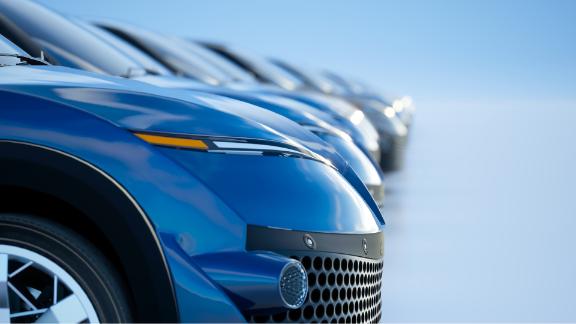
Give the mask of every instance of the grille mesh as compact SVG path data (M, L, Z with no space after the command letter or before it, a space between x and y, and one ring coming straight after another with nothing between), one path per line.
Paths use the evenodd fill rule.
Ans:
M325 253L298 253L288 255L297 260L301 261L306 269L308 275L309 295L303 306L299 309L282 311L274 314L257 315L253 314L246 317L249 322L288 322L367 323L377 323L381 316L381 282L383 265L382 261L345 255Z

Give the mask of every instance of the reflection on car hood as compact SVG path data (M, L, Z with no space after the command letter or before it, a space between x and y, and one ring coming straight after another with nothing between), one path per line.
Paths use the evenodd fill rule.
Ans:
M237 87L237 90L218 86L209 85L189 79L172 76L155 76L147 75L142 77L138 77L137 80L162 87L171 88L193 90L220 95L250 103L274 112L302 125L321 126L325 123L332 125L337 123L333 116L301 102L275 94L270 93L271 87L261 86Z
M192 134L260 139L281 142L298 146L302 143L308 148L325 157L334 155L333 149L318 138L295 123L279 115L246 103L220 96L199 92L165 89L134 81L55 66L29 67L18 66L16 67L3 67L0 76L0 87L39 96L69 105L105 119L121 127L135 130L187 134Z

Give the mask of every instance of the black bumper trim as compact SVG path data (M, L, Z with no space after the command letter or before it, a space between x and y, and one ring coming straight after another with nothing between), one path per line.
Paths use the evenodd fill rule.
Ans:
M280 229L249 225L247 229L247 235L246 250L294 251L311 251L343 254L373 259L381 259L383 256L384 242L384 236L383 232L364 234L341 234L310 232ZM312 238L314 244L310 244L309 238Z

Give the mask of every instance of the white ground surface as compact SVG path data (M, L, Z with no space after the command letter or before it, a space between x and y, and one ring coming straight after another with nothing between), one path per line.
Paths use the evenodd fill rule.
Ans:
M576 104L572 102L516 102L487 105L463 102L438 102L419 108L409 149L407 166L404 171L388 179L389 198L385 216L387 220L383 296L383 322L424 321L576 321Z

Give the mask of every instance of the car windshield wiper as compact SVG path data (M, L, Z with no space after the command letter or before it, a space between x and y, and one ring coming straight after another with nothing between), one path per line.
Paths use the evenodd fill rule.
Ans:
M0 53L0 56L7 57L12 57L20 59L21 61L31 65L51 65L43 59L41 58L36 58L24 55L13 53Z

